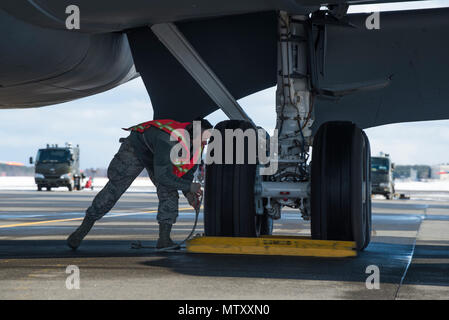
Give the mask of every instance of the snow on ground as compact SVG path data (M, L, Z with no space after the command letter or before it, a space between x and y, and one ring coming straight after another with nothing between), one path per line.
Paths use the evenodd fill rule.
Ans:
M409 197L414 200L438 200L445 201L449 200L449 180L436 180L418 181L396 180L395 183L395 187L396 193L405 195Z
M429 198L438 198L445 199L449 198L449 180L439 180L417 181L395 180L395 188L398 193L403 193L410 196L414 199ZM0 190L36 190L37 188L34 181L34 177L0 177ZM128 190L128 192L154 192L157 191L149 178L137 178ZM102 188L106 185L109 179L97 177L99 178L94 178L94 191L98 192ZM66 192L68 188L55 188L52 190L59 192ZM86 189L82 191L88 192L91 189Z
M449 180L437 180L417 181L395 180L395 190L414 191L449 191Z
M37 188L33 177L0 177L0 190L36 190ZM128 191L133 192L154 192L155 188L150 179L148 178L137 178L132 184ZM105 186L108 181L108 178L94 178L94 191L97 191ZM67 191L67 188L60 187L60 188L51 189L57 191ZM91 189L87 189L83 191L87 191Z

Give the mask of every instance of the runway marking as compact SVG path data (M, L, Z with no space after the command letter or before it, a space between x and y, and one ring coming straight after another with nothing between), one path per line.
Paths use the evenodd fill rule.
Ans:
M9 228L27 226L37 225L44 224L62 222L67 222L71 221L84 220L84 216L79 218L61 219L53 220L49 220L33 222L23 223L18 224L4 225L0 226L0 228ZM118 217L122 216L137 215L152 213L157 213L157 210L152 210L150 211L139 212L133 213L113 214L108 216L104 216L104 218ZM189 207L185 207L183 208L179 208L179 211L185 211L189 210L193 211L194 209Z
M394 300L398 300L400 290L402 287L407 274L410 267L411 266L415 251L418 239L421 229L423 225L423 221L426 220L427 214L427 208L424 213L426 214L420 219L420 221L419 225L416 231L416 235L414 240L413 243L411 251L408 257L408 261L403 274L401 278L397 288L395 292L394 299Z

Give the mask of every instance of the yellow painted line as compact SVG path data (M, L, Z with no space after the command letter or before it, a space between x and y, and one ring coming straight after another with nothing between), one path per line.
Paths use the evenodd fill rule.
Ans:
M187 252L206 253L229 254L264 255L301 256L326 257L345 257L356 256L355 243L350 241L313 240L309 238L288 236L270 236L272 237L250 238L226 237L201 237L193 239L187 242Z
M0 228L9 228L27 226L39 225L43 224L54 223L66 222L73 221L82 220L85 218L83 217L78 217L80 218L60 219L52 220L48 220L32 222L15 224L7 225L1 225ZM138 212L134 213L130 213L116 214L108 216L105 216L105 218L109 218L116 217L132 215L138 215L150 213L157 213L157 210L152 210L150 211ZM179 208L179 211L195 210L193 208Z
M84 219L82 218L72 218L70 219L65 219L53 220L41 221L25 223L16 224L8 225L4 225L0 226L0 228L9 228L16 227L27 226L43 224L58 222L63 222L80 220Z

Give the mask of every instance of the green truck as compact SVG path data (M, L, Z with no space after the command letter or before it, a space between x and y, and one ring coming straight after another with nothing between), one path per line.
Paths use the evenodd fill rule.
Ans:
M372 194L379 194L385 196L387 200L393 199L395 193L395 189L393 177L394 163L392 163L390 158L388 154L381 153L380 156L371 157L371 166Z
M39 149L34 163L33 158L30 156L30 164L35 164L35 182L37 186L37 190L40 191L45 187L49 192L52 188L63 187L67 187L69 191L82 189L84 176L80 171L79 166L80 151L79 146L73 147L71 144L67 143L64 147L58 147L58 145L49 145L45 148Z

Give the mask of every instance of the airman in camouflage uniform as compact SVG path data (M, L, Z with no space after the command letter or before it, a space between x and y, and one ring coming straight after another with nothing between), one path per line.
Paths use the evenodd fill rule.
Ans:
M107 173L109 181L106 185L96 196L87 211L81 226L68 237L67 242L72 249L76 249L95 223L112 209L121 196L145 168L156 188L159 201L157 218L159 225L159 239L157 244L158 248L170 247L176 244L170 238L171 229L178 216L178 190L181 190L193 207L198 206L196 194L201 192L201 185L197 183L192 183L194 172L197 166L193 167L180 177L176 176L173 172L173 165L170 158L171 149L178 143L170 140L170 135L156 127L149 127L144 132L132 131L128 138L121 139L122 144L110 164ZM202 120L202 131L212 127L207 120Z

